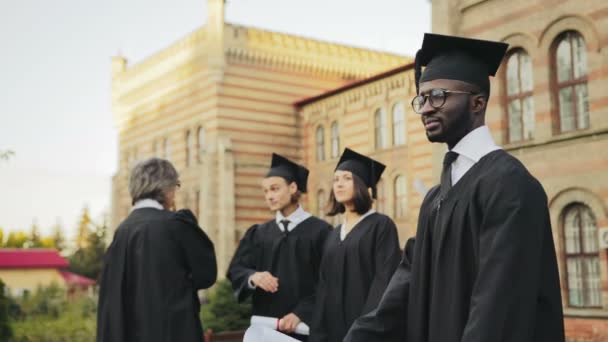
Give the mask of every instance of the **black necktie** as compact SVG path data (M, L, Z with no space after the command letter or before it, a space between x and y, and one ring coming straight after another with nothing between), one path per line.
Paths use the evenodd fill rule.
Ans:
M458 153L452 151L448 151L444 156L440 187L440 199L443 200L448 192L452 186L451 173L452 167L452 163L459 157Z
M284 234L287 236L289 232L288 228L290 221L286 219L280 221L284 228Z

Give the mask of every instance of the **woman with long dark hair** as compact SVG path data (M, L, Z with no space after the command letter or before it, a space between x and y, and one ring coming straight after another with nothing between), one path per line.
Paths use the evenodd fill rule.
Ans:
M311 330L310 341L319 342L341 342L356 318L373 310L377 305L388 283L400 260L400 251L396 225L388 216L375 212L372 208L376 185L385 169L384 165L368 157L346 148L335 170L333 181L333 190L330 196L331 209L328 214L334 216L342 213L343 222L332 231L326 241L320 272L320 278L317 296L316 312Z

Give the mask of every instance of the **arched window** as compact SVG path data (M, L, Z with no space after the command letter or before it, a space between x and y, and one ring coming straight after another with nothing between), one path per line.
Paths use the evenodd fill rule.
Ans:
M317 199L316 197L317 205L317 216L322 219L325 219L326 215L327 207L326 209L327 201L327 196L324 190L320 189L317 193Z
M202 163L202 157L204 149L205 141L205 131L203 127L199 126L197 130L197 138L196 145L197 155L197 159L198 163Z
M589 127L589 107L587 85L587 53L585 41L579 33L573 31L569 31L564 33L556 40L554 54L555 77L554 92L554 96L557 100L559 113L560 132L566 132L578 129L585 129Z
M153 144L153 153L154 157L160 158L162 155L161 149L161 145L159 140L155 140Z
M376 207L376 211L386 214L386 195L384 182L385 181L381 180L376 184L377 193L377 197L375 203Z
M375 137L375 149L382 149L387 147L387 127L386 112L381 108L376 110L374 115Z
M563 217L564 240L567 276L568 301L570 307L602 307L602 298L598 239L596 222L590 208L581 204L572 204L564 210Z
M195 215L200 222L199 210L200 204L200 191L198 190L196 190L194 196L194 205L193 203L194 209L193 207Z
M407 185L406 176L401 175L396 178L394 183L395 207L395 218L405 218L407 211Z
M337 158L340 154L340 144L339 131L338 122L334 121L331 126L331 157L333 158Z
M507 105L509 142L515 142L532 139L534 134L535 122L535 116L533 96L533 87L532 60L525 50L519 49L511 53L507 61L506 72Z
M164 158L168 160L170 160L171 152L169 139L168 138L164 138L163 142Z
M321 161L325 160L325 157L324 153L325 149L324 138L324 130L322 126L319 126L316 131L316 159L317 161Z
M186 133L186 139L185 137L186 143L186 165L187 167L191 165L192 163L192 157L194 150L194 140L190 131L189 129Z
M405 111L405 107L402 101L398 101L393 107L392 113L393 125L393 145L397 146L400 145L404 145L406 142L406 130Z

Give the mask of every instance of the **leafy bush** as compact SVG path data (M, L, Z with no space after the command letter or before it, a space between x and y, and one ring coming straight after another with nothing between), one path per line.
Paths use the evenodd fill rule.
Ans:
M204 328L213 330L215 332L244 330L250 325L251 305L250 299L240 305L234 297L231 285L229 281L225 279L218 282L212 290L209 296L209 303L203 305L201 312L201 316Z

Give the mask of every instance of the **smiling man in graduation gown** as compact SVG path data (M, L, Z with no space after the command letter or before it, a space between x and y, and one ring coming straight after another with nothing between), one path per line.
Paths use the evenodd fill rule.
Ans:
M330 225L306 212L299 204L299 198L307 189L308 169L277 154L273 154L271 167L262 183L266 201L270 209L277 212L275 218L264 223L251 227L242 238L230 265L227 276L230 280L238 300L243 302L249 295L253 296L253 315L275 317L280 319L279 330L291 335L300 321L310 325L315 298L314 294L317 283L324 241L331 229ZM297 339L306 341L306 337L293 335Z
M446 143L449 150L445 156L440 184L428 192L421 206L416 237L408 242L401 262L376 310L356 321L344 341L471 342L559 342L565 341L559 277L546 195L541 185L518 160L496 145L484 121L490 90L489 76L495 75L508 46L502 43L431 34L425 34L422 48L416 56L416 82L418 94L412 102L413 109L420 114L429 142Z

